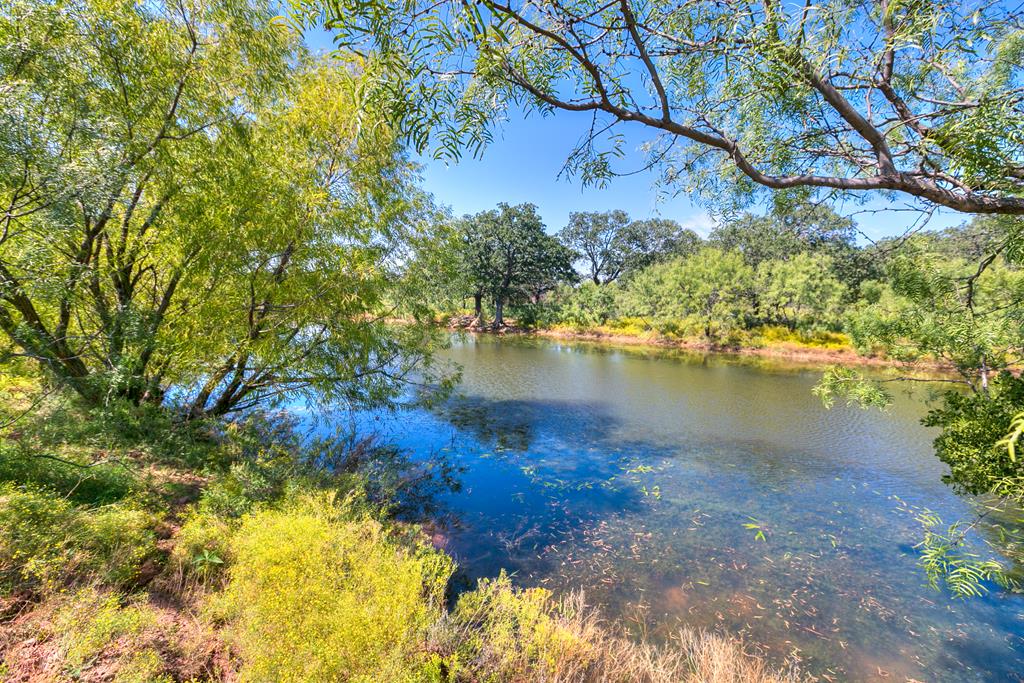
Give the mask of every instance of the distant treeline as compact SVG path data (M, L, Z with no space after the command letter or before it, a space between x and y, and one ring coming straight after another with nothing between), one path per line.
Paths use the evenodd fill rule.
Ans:
M472 299L473 314L479 325L505 326L509 310L517 325L531 327L638 328L673 336L703 337L710 342L735 341L735 335L757 327L776 326L800 334L850 331L870 307L894 295L892 269L898 266L896 254L920 253L948 267L967 267L992 249L998 232L993 220L977 219L968 225L939 232L921 232L872 243L859 237L857 223L822 205L804 204L780 207L764 215L746 213L721 221L706 238L670 219L632 220L625 211L575 212L557 235L549 235L533 204L502 205L455 222L449 280L438 291L438 307L450 314Z

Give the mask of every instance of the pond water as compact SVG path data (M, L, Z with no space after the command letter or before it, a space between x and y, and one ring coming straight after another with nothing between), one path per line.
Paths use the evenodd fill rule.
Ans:
M444 501L456 521L439 539L472 579L508 569L520 584L546 586L557 593L583 588L588 600L635 633L665 639L682 625L725 630L758 644L773 661L798 660L802 668L826 680L1024 680L1024 597L995 590L982 599L956 600L927 586L913 547L923 535L912 509L927 506L949 522L969 514L971 506L940 481L945 468L931 453L932 432L917 423L925 409L920 397L901 395L886 413L843 407L825 410L811 391L819 375L813 370L767 365L721 356L709 357L536 340L465 337L445 353L463 368L463 381L454 397L438 409L361 417L362 426L420 454L445 453L464 466L461 490Z

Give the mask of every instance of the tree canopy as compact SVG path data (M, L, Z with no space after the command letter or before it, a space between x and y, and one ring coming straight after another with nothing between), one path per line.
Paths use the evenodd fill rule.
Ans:
M393 254L421 206L411 170L390 128L362 99L364 66L357 61L332 65L310 59L293 34L274 22L270 5L246 0L202 0L185 4L77 0L54 3L17 2L0 19L0 147L0 200L5 208L0 229L0 327L15 353L36 359L52 376L94 402L110 396L161 403L171 388L193 415L222 414L313 387L325 395L357 401L390 400L407 374L426 359L426 348L383 328Z
M435 136L437 155L457 158L465 144L476 151L490 141L495 123L513 106L543 113L558 110L578 114L582 138L566 165L586 181L599 182L617 173L613 165L626 143L620 126L642 127L649 132L650 163L660 168L665 182L721 203L727 191L742 204L756 198L758 188L787 192L888 191L961 212L1024 215L1024 9L1015 3L911 2L899 0L820 0L799 4L742 0L704 0L596 3L577 0L538 3L498 0L388 3L377 0L296 0L299 24L322 24L335 33L337 44L378 54L394 76L377 93L398 116L404 133L423 151Z
M495 209L468 216L461 221L462 247L459 257L476 301L476 314L479 319L481 298L486 295L493 299L495 312L494 326L500 327L505 324L504 313L506 303L527 300L538 301L544 293L553 289L561 282L575 280L575 274L572 268L572 252L552 236L548 235L534 205L524 204L513 206L503 203Z
M692 230L682 228L676 221L660 218L632 221L626 212L619 210L604 212L570 212L569 224L558 233L559 241L576 252L577 260L583 263L585 275L596 284L606 284L654 263L694 251L700 239Z

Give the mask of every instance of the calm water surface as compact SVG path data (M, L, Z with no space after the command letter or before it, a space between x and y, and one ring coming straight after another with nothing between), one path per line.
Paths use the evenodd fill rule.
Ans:
M1024 680L1024 597L995 591L984 598L958 602L925 586L913 546L922 536L912 508L927 506L951 522L971 508L940 481L945 468L931 453L932 432L917 423L925 408L919 397L900 396L886 413L839 407L827 412L810 392L819 374L791 368L768 368L721 357L708 358L544 341L468 337L447 353L465 372L456 396L439 409L359 418L385 436L421 454L446 453L465 466L462 490L445 500L457 522L440 540L471 578L494 575L506 567L523 585L541 585L558 592L584 588L589 601L635 632L660 639L684 625L741 633L776 661L799 660L803 669L830 680Z

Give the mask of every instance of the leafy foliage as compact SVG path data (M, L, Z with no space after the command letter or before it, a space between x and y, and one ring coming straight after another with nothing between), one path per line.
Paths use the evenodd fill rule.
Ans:
M930 585L937 590L944 585L954 596L962 598L980 596L988 592L987 583L994 583L1006 588L1017 588L1019 584L1001 563L991 558L984 558L966 549L965 544L971 526L958 521L943 530L942 521L935 513L925 510L917 518L925 530L925 537L917 546L920 553L919 564L924 568Z
M485 294L495 302L495 327L504 326L504 307L508 302L538 301L547 292L557 287L561 282L574 279L571 252L554 238L544 233L544 226L536 212L536 207L530 204L512 206L502 203L496 210L486 211L463 219L460 224L462 246L458 255L477 304L477 317L480 316L480 300Z
M578 259L584 263L584 274L595 284L606 284L636 272L656 262L692 253L700 239L692 230L684 229L675 221L664 219L652 219L632 222L624 211L617 210L602 213L588 212L570 212L569 224L559 232L558 237L563 244L576 252Z
M91 510L79 510L60 497L46 492L18 489L9 484L0 488L0 575L5 593L18 589L50 590L64 583L92 575L114 586L126 585L134 579L143 562L156 552L153 514L129 505L112 505Z
M936 455L950 466L949 480L969 493L982 493L992 491L998 483L1010 478L1024 478L1024 463L1005 447L1004 436L1011 432L1014 418L1024 404L1024 380L1005 372L996 377L986 394L949 392L945 397L942 405L932 409L924 420L924 424L941 428L942 432L935 440Z
M347 503L324 495L296 499L283 509L260 511L245 518L232 542L233 563L225 595L226 616L233 621L234 638L243 662L242 677L248 680L408 680L414 678L426 655L421 646L431 623L438 617L452 565L448 558L431 549L402 547L376 522L352 513ZM268 648L266 643L288 643L287 648Z
M625 125L645 127L650 161L672 190L696 191L710 203L748 204L766 187L784 202L816 192L888 192L969 213L1024 214L1020 193L1023 145L1021 87L1022 8L1012 3L965 4L953 1L880 3L819 0L805 5L746 0L626 2L599 6L580 0L549 2L413 2L396 5L374 0L297 0L293 5L298 26L323 26L334 33L337 45L375 55L388 68L374 95L394 113L397 126L418 150L455 160L467 149L479 154L509 110L518 107L541 116L559 110L579 118L580 140L565 166L586 182L601 184L621 171L615 167L626 146Z
M787 260L774 260L762 262L756 270L756 288L759 313L770 322L780 323L792 330L826 329L837 327L841 306L845 293L845 287L833 274L832 262L829 256L800 253Z
M0 232L0 330L17 352L35 359L54 377L94 403L121 397L135 403L180 402L194 418L240 411L303 392L353 403L394 402L413 370L430 375L430 335L397 333L385 322L404 246L434 214L389 126L365 104L367 66L355 57L342 63L313 60L261 0L210 0L180 6L161 2L141 4L86 0L45 4L17 1L0 14L2 92L0 198L6 207Z

